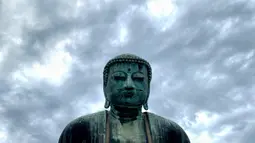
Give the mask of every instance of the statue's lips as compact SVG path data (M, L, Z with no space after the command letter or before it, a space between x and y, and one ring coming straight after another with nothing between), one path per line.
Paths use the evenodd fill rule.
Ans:
M124 91L123 93L124 97L130 98L134 96L135 94L135 92L133 91Z

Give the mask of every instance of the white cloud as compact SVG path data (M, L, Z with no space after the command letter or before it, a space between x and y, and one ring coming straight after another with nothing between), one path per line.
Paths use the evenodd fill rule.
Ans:
M254 62L254 41L252 36L254 29L254 12L252 8L254 4L241 0L237 3L232 1L222 2L206 0L197 0L193 1L183 0L151 0L143 1L93 0L81 1L58 0L32 1L18 0L16 1L3 1L0 26L1 30L0 49L1 76L0 97L0 111L1 115L0 140L9 143L15 142L34 143L45 142L54 143L59 136L60 131L72 117L103 110L104 100L101 83L99 86L99 76L106 60L118 53L128 51L140 55L153 62L153 83L149 104L150 110L165 117L171 117L185 129L190 137L192 143L224 143L225 140L232 139L239 143L243 132L250 132L246 126L254 123L254 84L253 68ZM51 126L47 132L42 132L45 126ZM245 118L241 123L235 124L240 118ZM245 136L251 140L253 136ZM37 86L42 82L44 86ZM70 82L65 82L67 78ZM50 115L48 119L44 117Z
M116 31L118 31L116 35L118 36L113 38L112 37L111 43L113 46L118 47L122 47L122 45L126 44L128 41L129 36L128 34L128 30L126 26L124 25L126 24L119 24L119 27L117 28L118 30Z
M229 134L229 132L230 134L233 128L232 126L224 126L222 130L214 135L218 138L219 138L223 137Z
M147 3L148 13L149 11L150 15L157 17L165 17L171 15L174 9L174 5L171 0L149 0Z
M63 48L66 44L70 44L70 40L62 40L64 41L59 41L56 45L54 49L50 50L43 58L43 62L37 62L39 61L34 62L31 66L26 66L22 69L16 70L13 74L13 80L17 81L18 82L31 82L40 80L44 80L50 84L58 86L62 84L68 76L69 71L71 67L73 61L71 55Z
M199 112L198 112L194 115L196 115L196 122L198 125L199 126L207 127L209 126L219 118L219 115L210 113L205 111L201 111Z
M0 138L1 142L7 142L7 136L8 138L7 130L5 128L1 127L0 130Z
M154 27L161 31L165 31L167 29L173 24L177 17L177 10L178 10L176 5L175 4L172 0L148 0L146 4L146 8L141 10L144 11L145 15L147 15L149 19L151 19L156 26Z
M214 140L213 137L211 137L207 131L203 131L205 132L200 133L198 137L192 141L195 143L203 143L204 142L209 143L213 143Z

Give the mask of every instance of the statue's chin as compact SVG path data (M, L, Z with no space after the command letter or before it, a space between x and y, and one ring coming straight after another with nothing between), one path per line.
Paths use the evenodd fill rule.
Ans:
M140 108L143 106L140 104L134 104L127 103L118 105L116 104L112 106L116 107L127 108Z

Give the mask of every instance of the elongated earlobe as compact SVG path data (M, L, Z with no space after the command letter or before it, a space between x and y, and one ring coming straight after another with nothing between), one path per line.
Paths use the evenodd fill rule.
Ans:
M111 103L107 100L106 99L104 107L107 109L108 107L109 109L110 104Z
M147 101L144 105L143 103L143 108L146 110L148 110L148 104Z

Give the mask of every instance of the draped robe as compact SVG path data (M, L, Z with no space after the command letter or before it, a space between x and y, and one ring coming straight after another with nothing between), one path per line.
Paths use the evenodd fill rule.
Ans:
M79 117L68 124L64 129L60 136L58 143L107 143L106 139L111 143L120 143L124 142L129 143L148 143L148 138L143 120L134 121L133 125L134 125L131 129L131 133L132 137L128 137L127 133L123 134L119 133L121 132L120 128L121 124L118 124L117 119L107 118L107 116L110 116L107 110ZM187 135L181 127L176 123L172 121L159 116L152 113L147 112L149 131L152 141L152 143L190 143L189 139ZM109 128L107 125L106 119L109 119ZM105 137L109 129L109 137ZM126 135L128 139L123 139ZM132 128L137 128L135 129L132 130Z

